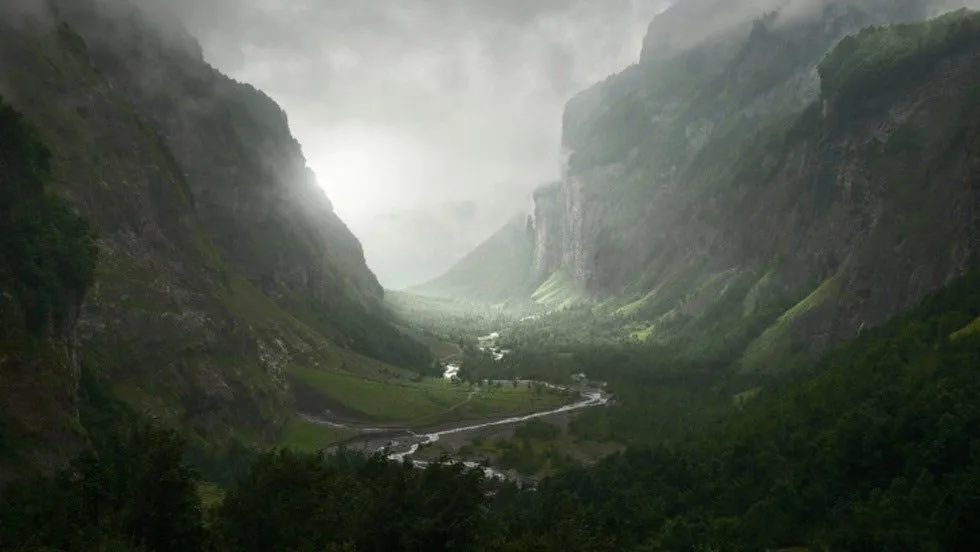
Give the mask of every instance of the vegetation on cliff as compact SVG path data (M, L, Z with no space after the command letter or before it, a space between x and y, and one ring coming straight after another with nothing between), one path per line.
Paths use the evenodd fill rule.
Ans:
M50 175L50 154L34 127L0 97L0 188L4 197L0 204L0 483L5 464L17 464L29 470L37 469L24 454L36 442L61 441L60 447L71 448L66 442L79 442L75 416L71 411L72 365L71 346L75 319L82 300L93 282L98 252L94 230L67 201L46 188ZM34 459L34 463L43 464L44 460Z
M878 96L884 91L892 90L926 77L940 63L956 53L980 46L980 15L964 9L928 21L866 28L856 34L845 37L819 65L823 98L844 110L859 109L868 96Z
M0 97L0 171L4 200L0 206L0 324L6 337L24 329L40 339L64 331L67 317L78 308L86 292L93 283L97 252L94 232L86 220L79 216L68 202L44 188L49 175L51 154L39 138L35 129Z

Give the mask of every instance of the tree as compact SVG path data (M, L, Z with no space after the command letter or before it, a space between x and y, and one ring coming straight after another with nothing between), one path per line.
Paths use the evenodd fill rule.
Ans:
M87 452L61 473L7 489L0 500L0 549L29 547L55 549L69 552L95 550L141 550L147 552L168 552L174 550L198 551L203 549L205 533L195 483L195 473L183 462L183 442L175 433L139 426L115 436L103 450Z

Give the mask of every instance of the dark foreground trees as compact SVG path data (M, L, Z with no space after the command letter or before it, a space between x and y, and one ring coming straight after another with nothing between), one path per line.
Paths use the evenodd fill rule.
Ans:
M201 550L206 540L195 482L195 472L182 461L183 444L174 432L138 427L117 435L101 450L87 453L58 475L4 489L0 502L0 550L119 551Z
M481 471L467 469L459 465L447 466L436 465L426 470L414 469L410 464L389 462L383 458L343 454L329 457L319 454L301 454L288 451L264 453L247 472L215 513L213 524L217 549L238 552L281 550L347 550L370 551L405 550L469 550L478 542L485 527L488 497L491 486L483 479Z

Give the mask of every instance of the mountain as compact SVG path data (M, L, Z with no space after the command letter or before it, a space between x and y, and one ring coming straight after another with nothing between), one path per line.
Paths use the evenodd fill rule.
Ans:
M524 215L517 215L439 278L407 290L415 294L477 301L495 304L504 303L511 299L525 296L534 288L528 288L533 244L531 240L533 224L530 218Z
M536 193L531 282L539 287L528 298L553 306L586 303L605 316L617 319L635 337L687 347L696 356L746 351L740 363L745 370L774 370L795 355L818 351L880 323L980 263L977 219L980 205L978 141L980 130L977 14L961 10L924 23L900 24L932 14L937 3L867 1L832 2L810 10L779 9L738 19L696 44L667 40L704 22L698 15L718 2L681 2L652 23L641 61L570 100L564 116L563 146L570 155L563 180Z
M0 25L0 93L13 114L5 117L3 147L12 151L40 151L37 164L18 167L34 188L18 199L38 213L34 220L54 230L48 250L11 242L14 254L54 259L29 271L2 272L4 343L0 353L0 450L0 468L16 464L9 450L25 451L20 464L39 467L60 462L85 443L85 430L78 421L78 385L82 372L91 372L139 414L185 429L203 447L268 441L287 418L299 384L289 376L294 365L374 373L400 373L386 362L413 369L431 363L428 351L393 328L383 304L383 290L366 265L361 246L337 215L308 168L283 111L264 93L219 73L203 59L199 45L174 23L149 17L141 8L125 0L55 0L30 4L4 4ZM72 221L64 211L82 216L97 237L97 258L89 289L84 256L85 242L70 246ZM57 325L39 324L40 332L26 332L29 313L50 297L56 298ZM11 195L7 168L28 162L20 154L4 156L4 197ZM71 207L42 207L60 197ZM40 347L51 353L43 356L29 352Z

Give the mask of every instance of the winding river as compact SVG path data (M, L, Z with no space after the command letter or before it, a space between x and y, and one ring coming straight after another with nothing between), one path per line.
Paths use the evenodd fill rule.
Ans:
M403 434L402 440L389 441L376 449L378 453L385 454L388 459L395 461L411 460L414 465L424 467L431 462L411 459L421 447L438 441L444 436L477 431L491 427L514 425L540 418L606 405L610 399L610 395L600 388L587 389L580 391L580 398L576 402L552 409L524 415L459 426L421 434L409 429L401 429L390 427L376 427L354 426L310 416L303 416L306 420L331 427L355 430L363 437L375 434L399 432ZM481 349L492 354L494 359L499 361L510 351L501 349L496 346L497 333L479 339ZM507 475L490 467L470 461L449 460L450 463L459 463L472 468L482 468L487 477L506 479ZM457 364L448 364L443 377L450 379L457 377L462 367ZM515 381L524 384L539 384L554 389L566 390L569 388L549 383L524 380ZM472 391L467 401L477 392ZM515 380L507 380L501 383L509 383Z
M563 406L552 410L544 411L522 416L513 417L477 424L458 427L422 435L412 434L422 439L412 444L408 450L401 452L389 454L388 458L394 460L401 460L416 453L420 447L438 441L441 436L474 431L489 427L516 424L551 415L569 412L586 408L604 405L608 402L609 396L601 391L590 391L584 393L578 402Z
M610 396L602 390L591 390L582 393L582 397L579 401L555 409L476 424L462 426L420 435L413 432L410 434L418 439L411 444L407 450L391 453L389 447L381 447L378 452L389 452L387 456L390 460L401 461L414 455L420 447L436 442L443 436L474 431L490 427L518 424L534 419L608 404ZM485 476L503 479L507 477L504 473L489 467L473 462L465 461L460 463L472 468L478 467L483 468ZM412 460L416 466L423 467L429 464L429 462Z

